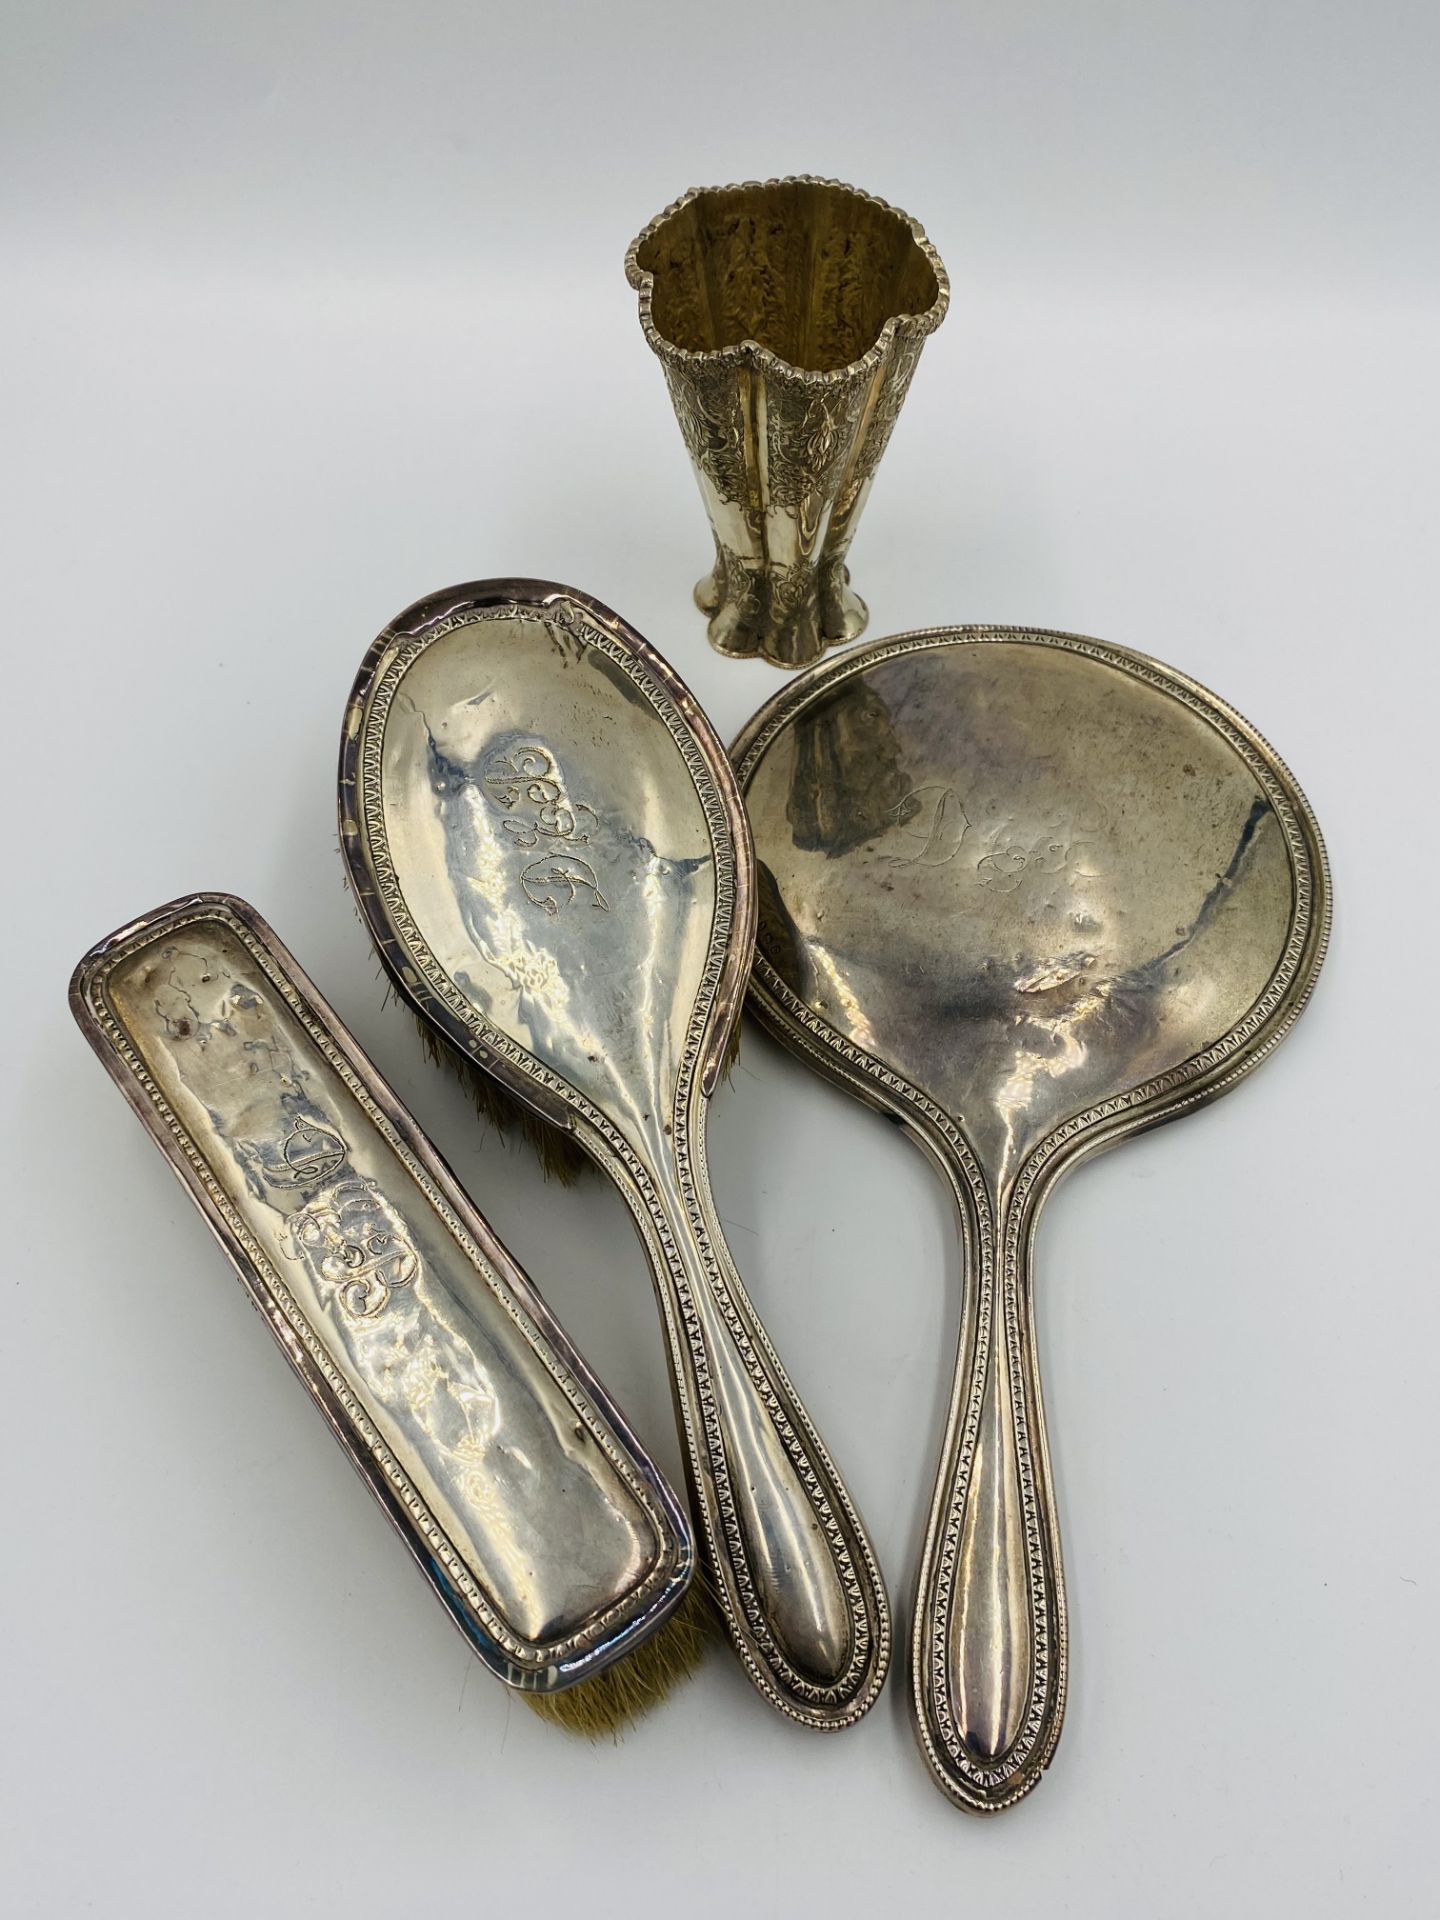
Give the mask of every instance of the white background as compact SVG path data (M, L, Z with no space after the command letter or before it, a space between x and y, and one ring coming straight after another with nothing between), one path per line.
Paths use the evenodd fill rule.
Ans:
M1434 1913L1437 1533L1433 1163L1440 46L1434 3L817 5L110 5L7 0L0 53L5 741L3 1524L0 1909L18 1916L857 1914L1421 1916ZM1040 1239L1041 1340L1069 1579L1073 1669L1068 1721L1051 1773L1022 1808L978 1823L941 1800L912 1748L902 1671L866 1723L830 1740L783 1724L722 1656L617 1750L567 1743L487 1678L429 1596L64 1009L69 967L95 938L187 888L227 887L254 899L371 1048L672 1470L679 1464L649 1290L621 1203L596 1184L564 1193L479 1129L383 996L342 887L333 820L333 756L349 680L372 634L423 591L502 572L568 580L613 605L675 660L728 738L781 678L712 656L688 596L709 544L683 448L620 267L631 234L684 187L797 169L853 179L922 219L952 272L953 309L928 347L853 553L875 634L972 619L1066 626L1157 654L1215 687L1270 735L1310 794L1335 861L1336 935L1315 1002L1283 1051L1232 1098L1088 1168L1054 1200ZM959 1276L940 1185L894 1132L748 1031L741 1069L713 1110L714 1182L749 1284L870 1522L904 1628L955 1330Z

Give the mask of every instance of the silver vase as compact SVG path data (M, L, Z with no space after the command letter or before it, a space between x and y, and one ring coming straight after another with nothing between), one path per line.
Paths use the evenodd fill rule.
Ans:
M720 652L798 668L864 630L868 610L850 585L847 556L856 525L925 341L945 316L950 291L944 266L918 223L883 201L837 182L805 176L690 191L648 225L627 251L626 276L638 292L641 327L661 362L708 513L716 546L715 568L696 586L696 603L710 616L709 638Z

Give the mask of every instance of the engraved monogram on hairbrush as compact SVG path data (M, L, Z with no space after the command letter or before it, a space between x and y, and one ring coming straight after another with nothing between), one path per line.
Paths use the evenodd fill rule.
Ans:
M822 1727L849 1725L875 1698L889 1658L889 1617L877 1567L847 1494L761 1329L726 1250L704 1166L702 1070L708 1070L743 978L736 838L745 828L732 785L723 790L663 667L621 624L554 591L537 604L501 597L467 608L457 603L475 588L437 597L444 610L377 645L358 685L352 764L358 828L348 841L358 889L394 976L422 983L425 1000L459 1045L482 1048L521 1093L538 1091L581 1124L583 1139L615 1176L645 1243L661 1296L712 1580L734 1642L754 1682L781 1711ZM530 772L561 787L537 801L577 812L572 795L583 793L595 817L576 821L612 912L602 951L579 908L521 928L504 888L492 884L494 828L484 829L449 770L488 766L503 798ZM491 763L496 724L543 711L548 769L513 758L534 737L499 738L504 764ZM431 738L444 737L442 776L410 717L423 711ZM482 756L473 695L483 684L488 723ZM578 918L585 945L568 940Z
M1034 1786L1059 1739L1067 1678L1065 1602L1032 1322L1030 1251L1038 1211L1058 1175L1082 1155L1224 1092L1276 1046L1305 1005L1323 957L1329 909L1324 847L1302 794L1264 741L1210 695L1150 660L1069 635L961 628L901 637L810 675L751 721L734 750L770 895L752 1001L775 1033L822 1070L903 1118L928 1146L954 1193L965 1246L966 1297L955 1385L917 1591L912 1701L920 1742L939 1785L962 1806L992 1812Z
M668 1492L649 1480L600 1419L572 1367L472 1237L407 1141L403 1114L394 1118L296 991L281 963L226 897L201 896L102 946L83 967L86 1027L142 1094L152 1132L193 1174L206 1211L223 1225L246 1283L292 1358L302 1359L312 1393L331 1395L352 1452L414 1532L441 1596L491 1669L513 1684L550 1689L560 1670L606 1665L640 1620L676 1597L676 1542Z
M493 752L482 765L482 780L494 803L506 813L500 828L518 847L530 849L545 839L565 843L566 850L557 850L526 866L519 877L527 899L552 916L581 896L600 911L610 910L591 865L568 848L587 845L597 817L588 804L571 804L553 758L540 746Z
M590 836L581 821L594 822L596 815L587 805L571 806L552 757L540 746L493 751L482 763L482 781L495 801L508 815L501 828L519 847L532 848L544 837L572 840L584 845Z

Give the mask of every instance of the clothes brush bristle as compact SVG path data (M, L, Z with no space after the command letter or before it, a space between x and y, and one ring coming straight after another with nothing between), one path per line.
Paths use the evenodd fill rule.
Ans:
M696 1670L719 1627L714 1606L697 1581L668 1620L631 1653L594 1678L553 1694L524 1694L527 1705L546 1722L590 1740L613 1739L629 1724L659 1705Z

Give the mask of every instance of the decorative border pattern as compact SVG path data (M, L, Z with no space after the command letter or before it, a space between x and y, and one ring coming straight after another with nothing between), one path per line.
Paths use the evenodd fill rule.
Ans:
M568 1122L621 1188L659 1278L666 1279L680 1319L665 1311L705 1544L733 1641L754 1683L778 1709L808 1724L841 1727L860 1717L877 1695L889 1663L889 1622L879 1570L858 1515L744 1292L716 1217L705 1158L703 1090L696 1079L705 1059L716 1057L740 1006L717 1016L718 991L733 960L740 907L738 854L731 813L713 767L683 710L635 647L575 600L550 597L541 605L510 601L478 606L462 603L412 635L383 634L357 687L354 760L358 823L346 855L385 961L409 997L532 1105L537 1085L546 1095L545 1116ZM820 1685L793 1667L770 1632L759 1603L735 1500L702 1322L672 1221L641 1158L607 1115L514 1039L482 1018L425 941L405 899L389 845L383 805L383 744L390 708L407 671L431 644L467 624L516 619L543 620L581 647L595 648L624 672L668 729L680 752L702 807L714 854L716 906L702 979L681 1056L671 1134L688 1229L716 1306L824 1531L850 1609L851 1653L845 1671L831 1686ZM682 1331L701 1429L695 1433L676 1334ZM714 1486L714 1516L706 1480Z
M225 1226L296 1343L323 1381L415 1532L483 1630L519 1669L537 1673L603 1645L612 1627L628 1620L674 1577L670 1557L660 1550L672 1531L651 1489L610 1433L578 1381L487 1258L393 1125L349 1056L338 1047L264 942L223 903L214 898L172 918L153 919L110 951L85 975L83 991L87 1011L101 1035L144 1095L157 1120L203 1190L207 1205ZM654 1569L629 1594L568 1636L538 1646L517 1636L415 1487L228 1194L206 1158L147 1069L134 1038L120 1020L106 991L111 974L136 952L204 922L222 924L244 946L310 1040L336 1072L503 1310L507 1313L645 1513L658 1546Z
M833 1029L791 991L764 955L757 955L750 995L752 1008L779 1040L910 1126L945 1171L957 1195L966 1236L966 1271L974 1275L976 1306L972 1362L965 1380L957 1376L919 1582L915 1628L915 1702L921 1743L943 1789L970 1807L989 1811L1011 1804L1035 1784L1054 1750L1063 1718L1067 1657L1064 1591L1058 1546L1043 1522L1052 1506L1036 1361L1027 1369L1021 1343L1030 1320L1029 1251L1041 1203L1059 1175L1086 1154L1219 1095L1265 1058L1288 1032L1313 990L1327 943L1330 911L1328 864L1318 826L1292 775L1262 736L1205 689L1144 656L1080 636L1006 627L932 628L883 641L813 670L778 696L743 731L732 752L743 793L772 741L810 705L846 680L908 653L949 646L1006 643L1044 646L1096 660L1175 698L1215 729L1242 759L1275 812L1285 837L1295 888L1291 932L1271 979L1245 1018L1220 1040L1185 1062L1114 1098L1095 1104L1052 1130L1027 1156L1001 1209L1000 1287L1031 1599L1031 1690L1022 1727L1010 1749L992 1766L977 1761L961 1741L951 1712L948 1655L959 1548L989 1365L997 1259L996 1224L987 1181L958 1123L917 1088ZM1028 1396L1032 1377L1037 1400L1033 1437Z

